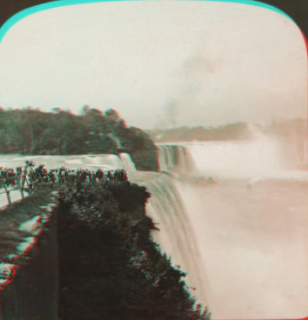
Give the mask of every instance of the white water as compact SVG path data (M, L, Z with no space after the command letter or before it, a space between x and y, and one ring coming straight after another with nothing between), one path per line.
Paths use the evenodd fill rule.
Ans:
M125 153L121 153L120 155L120 159L122 163L124 170L129 171L136 171L136 169L135 165L132 160L129 154Z
M182 271L189 273L184 279L189 286L193 287L197 290L191 290L192 295L197 297L200 303L209 304L210 284L206 276L202 259L202 255L189 219L178 192L170 177L163 174L152 173L148 172L144 173L134 173L130 172L129 177L130 181L146 186L151 193L151 197L146 206L146 212L155 222L160 230L153 233L153 238L161 247L162 251L167 253L171 258L173 266L179 265Z
M202 186L188 182L175 181L176 185L201 252L204 270L208 283L205 283L206 298L215 319L261 319L302 318L307 316L308 310L308 194L308 172L287 170L283 167L276 142L258 134L253 141L234 142L230 141L183 144L195 163L198 175L213 176L218 179L218 184ZM252 188L248 190L247 183L250 179Z
M173 172L181 175L182 176L187 176L187 175L191 176L196 174L196 166L192 157L188 149L183 146L179 145L169 145L171 146L163 145L159 145L158 148L158 155L159 167L160 171L167 172Z
M289 318L294 319L306 317L308 312L307 300L308 296L308 209L308 184L291 183L284 181L261 182L255 185L251 191L247 190L245 183L239 180L220 181L218 185L203 188L178 182L177 187L192 224L197 241L202 251L205 272L211 289L208 293L209 303L214 319L282 319Z
M247 179L256 176L266 176L276 174L282 170L281 160L278 145L275 140L271 140L256 129L252 127L251 130L254 134L254 140L234 141L215 141L203 142L187 143L180 145L172 146L186 155L180 159L190 159L189 161L194 168L194 174L205 175L211 175L221 179ZM160 152L169 147L160 144L159 148ZM159 159L166 162L165 156L161 155ZM177 167L172 163L172 167ZM164 167L164 163L160 164ZM190 173L193 171L191 167Z
M257 141L233 143L228 142L220 143L212 143L210 142L199 145L193 145L187 148L192 155L197 167L197 169L200 173L212 175L222 179L230 179L247 178L262 175L271 175L277 173L280 169L281 165L276 152L275 144L268 141L261 140Z
M100 155L70 156L66 157L60 156L49 157L44 156L38 157L16 157L14 162L10 161L8 157L3 156L0 160L0 165L6 166L10 168L17 166L23 166L26 160L33 160L35 165L44 164L47 169L65 167L70 169L81 168L93 169L94 167L104 169L107 167L113 169L123 169L127 170L128 176L131 181L146 186L151 193L151 197L146 206L146 213L153 218L154 222L158 224L160 231L153 234L154 239L161 245L162 251L167 253L171 258L173 266L179 265L182 271L189 273L185 279L188 286L197 288L191 291L192 295L198 297L199 302L205 304L209 304L209 293L210 287L203 267L202 256L188 217L178 192L171 178L162 173L146 172L137 172L135 166L128 154L120 154L120 158L114 155ZM172 168L172 162L178 161L177 157L185 157L184 149L176 156L172 154L172 148L168 148L170 160L169 167ZM181 159L177 162L178 166L186 169L186 159Z

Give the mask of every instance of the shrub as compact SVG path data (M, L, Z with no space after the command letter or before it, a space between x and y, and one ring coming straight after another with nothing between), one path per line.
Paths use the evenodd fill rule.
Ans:
M145 214L145 205L150 196L146 189L126 180L112 179L90 184L85 182L63 185L59 191L59 201L57 209L58 221L60 276L60 300L59 317L63 320L127 319L142 320L201 320L208 319L209 315L206 310L202 316L200 305L195 307L195 301L187 291L183 278L185 274L172 266L166 255L162 255L158 245L152 241L150 235L153 230L158 230L152 220Z

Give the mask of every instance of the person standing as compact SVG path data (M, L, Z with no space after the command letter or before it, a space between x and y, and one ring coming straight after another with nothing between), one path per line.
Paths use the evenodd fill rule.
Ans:
M34 167L34 163L31 161L26 161L26 167L25 165L24 175L22 175L23 179L22 180L21 186L23 189L26 179L30 190L33 188L34 170L33 167Z

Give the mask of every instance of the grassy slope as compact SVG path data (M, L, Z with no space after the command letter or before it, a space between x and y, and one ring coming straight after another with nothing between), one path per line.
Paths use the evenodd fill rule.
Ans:
M19 231L20 225L38 215L44 213L45 209L39 207L46 205L50 203L52 198L51 193L54 190L49 188L44 188L37 193L29 196L23 200L15 203L5 209L0 211L0 261L9 263L11 259L7 256L13 254L18 254L16 247L25 237L29 237L31 235L25 232Z

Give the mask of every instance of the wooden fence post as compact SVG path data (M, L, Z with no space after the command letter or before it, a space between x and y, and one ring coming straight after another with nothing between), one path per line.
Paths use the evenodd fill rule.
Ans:
M6 193L9 205L11 205L11 202L9 192L7 189L6 181L5 180L4 186Z
M22 197L23 200L24 198L23 187L22 183L23 179L23 172L21 172L18 182L18 186Z
M26 170L27 172L26 168L22 168L21 172L20 181L20 188L22 199L24 199L24 187L26 180L26 172L27 174Z

